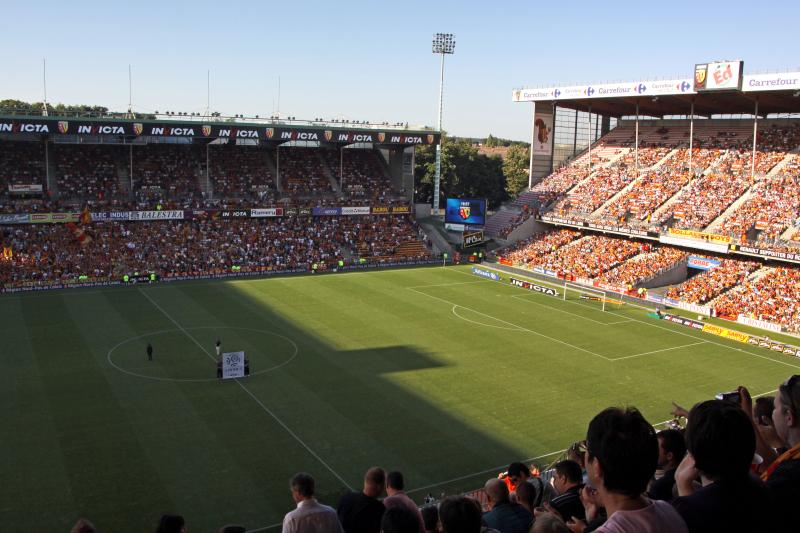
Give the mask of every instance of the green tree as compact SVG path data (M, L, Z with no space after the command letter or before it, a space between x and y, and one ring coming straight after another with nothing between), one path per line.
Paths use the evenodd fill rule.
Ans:
M501 158L479 154L477 148L468 140L445 138L442 145L440 191L440 206L445 197L467 197L486 198L492 209L507 199ZM415 159L416 193L416 202L432 202L435 173L435 146L422 146L417 148Z
M519 144L513 144L508 150L503 165L503 173L505 177L505 185L507 193L512 197L517 195L528 186L529 178L529 153L528 148Z

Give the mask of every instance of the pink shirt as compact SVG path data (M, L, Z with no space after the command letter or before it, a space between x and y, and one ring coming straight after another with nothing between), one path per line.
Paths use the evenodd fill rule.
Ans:
M639 510L625 511L620 510L613 513L605 523L594 531L598 533L688 533L688 529L683 519L670 504L662 501L650 501L649 505Z

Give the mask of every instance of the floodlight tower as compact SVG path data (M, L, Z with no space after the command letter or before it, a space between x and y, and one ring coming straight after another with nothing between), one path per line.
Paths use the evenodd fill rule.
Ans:
M437 129L440 134L440 142L436 145L434 195L433 202L433 214L438 216L440 201L441 151L441 145L443 141L442 128L443 96L444 70L444 59L446 54L454 54L455 46L455 41L454 34L444 33L436 33L433 38L432 47L432 53L441 55L440 86L438 104L438 116Z

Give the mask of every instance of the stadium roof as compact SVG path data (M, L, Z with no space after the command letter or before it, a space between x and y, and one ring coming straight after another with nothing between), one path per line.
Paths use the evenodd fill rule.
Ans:
M322 142L342 145L356 143L373 143L379 145L393 145L406 146L439 144L440 133L433 130L414 130L391 126L385 126L380 129L347 124L339 126L309 124L305 125L286 124L281 122L262 123L221 121L212 119L202 120L190 120L186 117L181 120L142 120L115 118L83 118L0 115L0 134L10 135L35 134L56 137L70 135L109 135L129 138L144 137L178 137L208 141L214 139L255 139L265 142L279 143L297 141Z
M651 81L638 81L622 83L569 86L514 90L511 98L517 102L532 102L553 103L560 107L586 111L602 115L618 117L635 115L638 102L640 115L662 117L666 115L689 115L694 101L694 114L701 116L725 114L754 114L756 101L759 116L782 113L800 113L800 71L776 74L763 74L743 75L741 89L695 92L692 78Z

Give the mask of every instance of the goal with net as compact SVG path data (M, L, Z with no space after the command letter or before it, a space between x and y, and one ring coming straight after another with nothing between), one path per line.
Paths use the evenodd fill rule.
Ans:
M565 301L571 301L597 309L604 311L609 310L615 310L624 305L624 301L616 294L598 289L590 288L575 284L565 281L562 287L562 299Z

